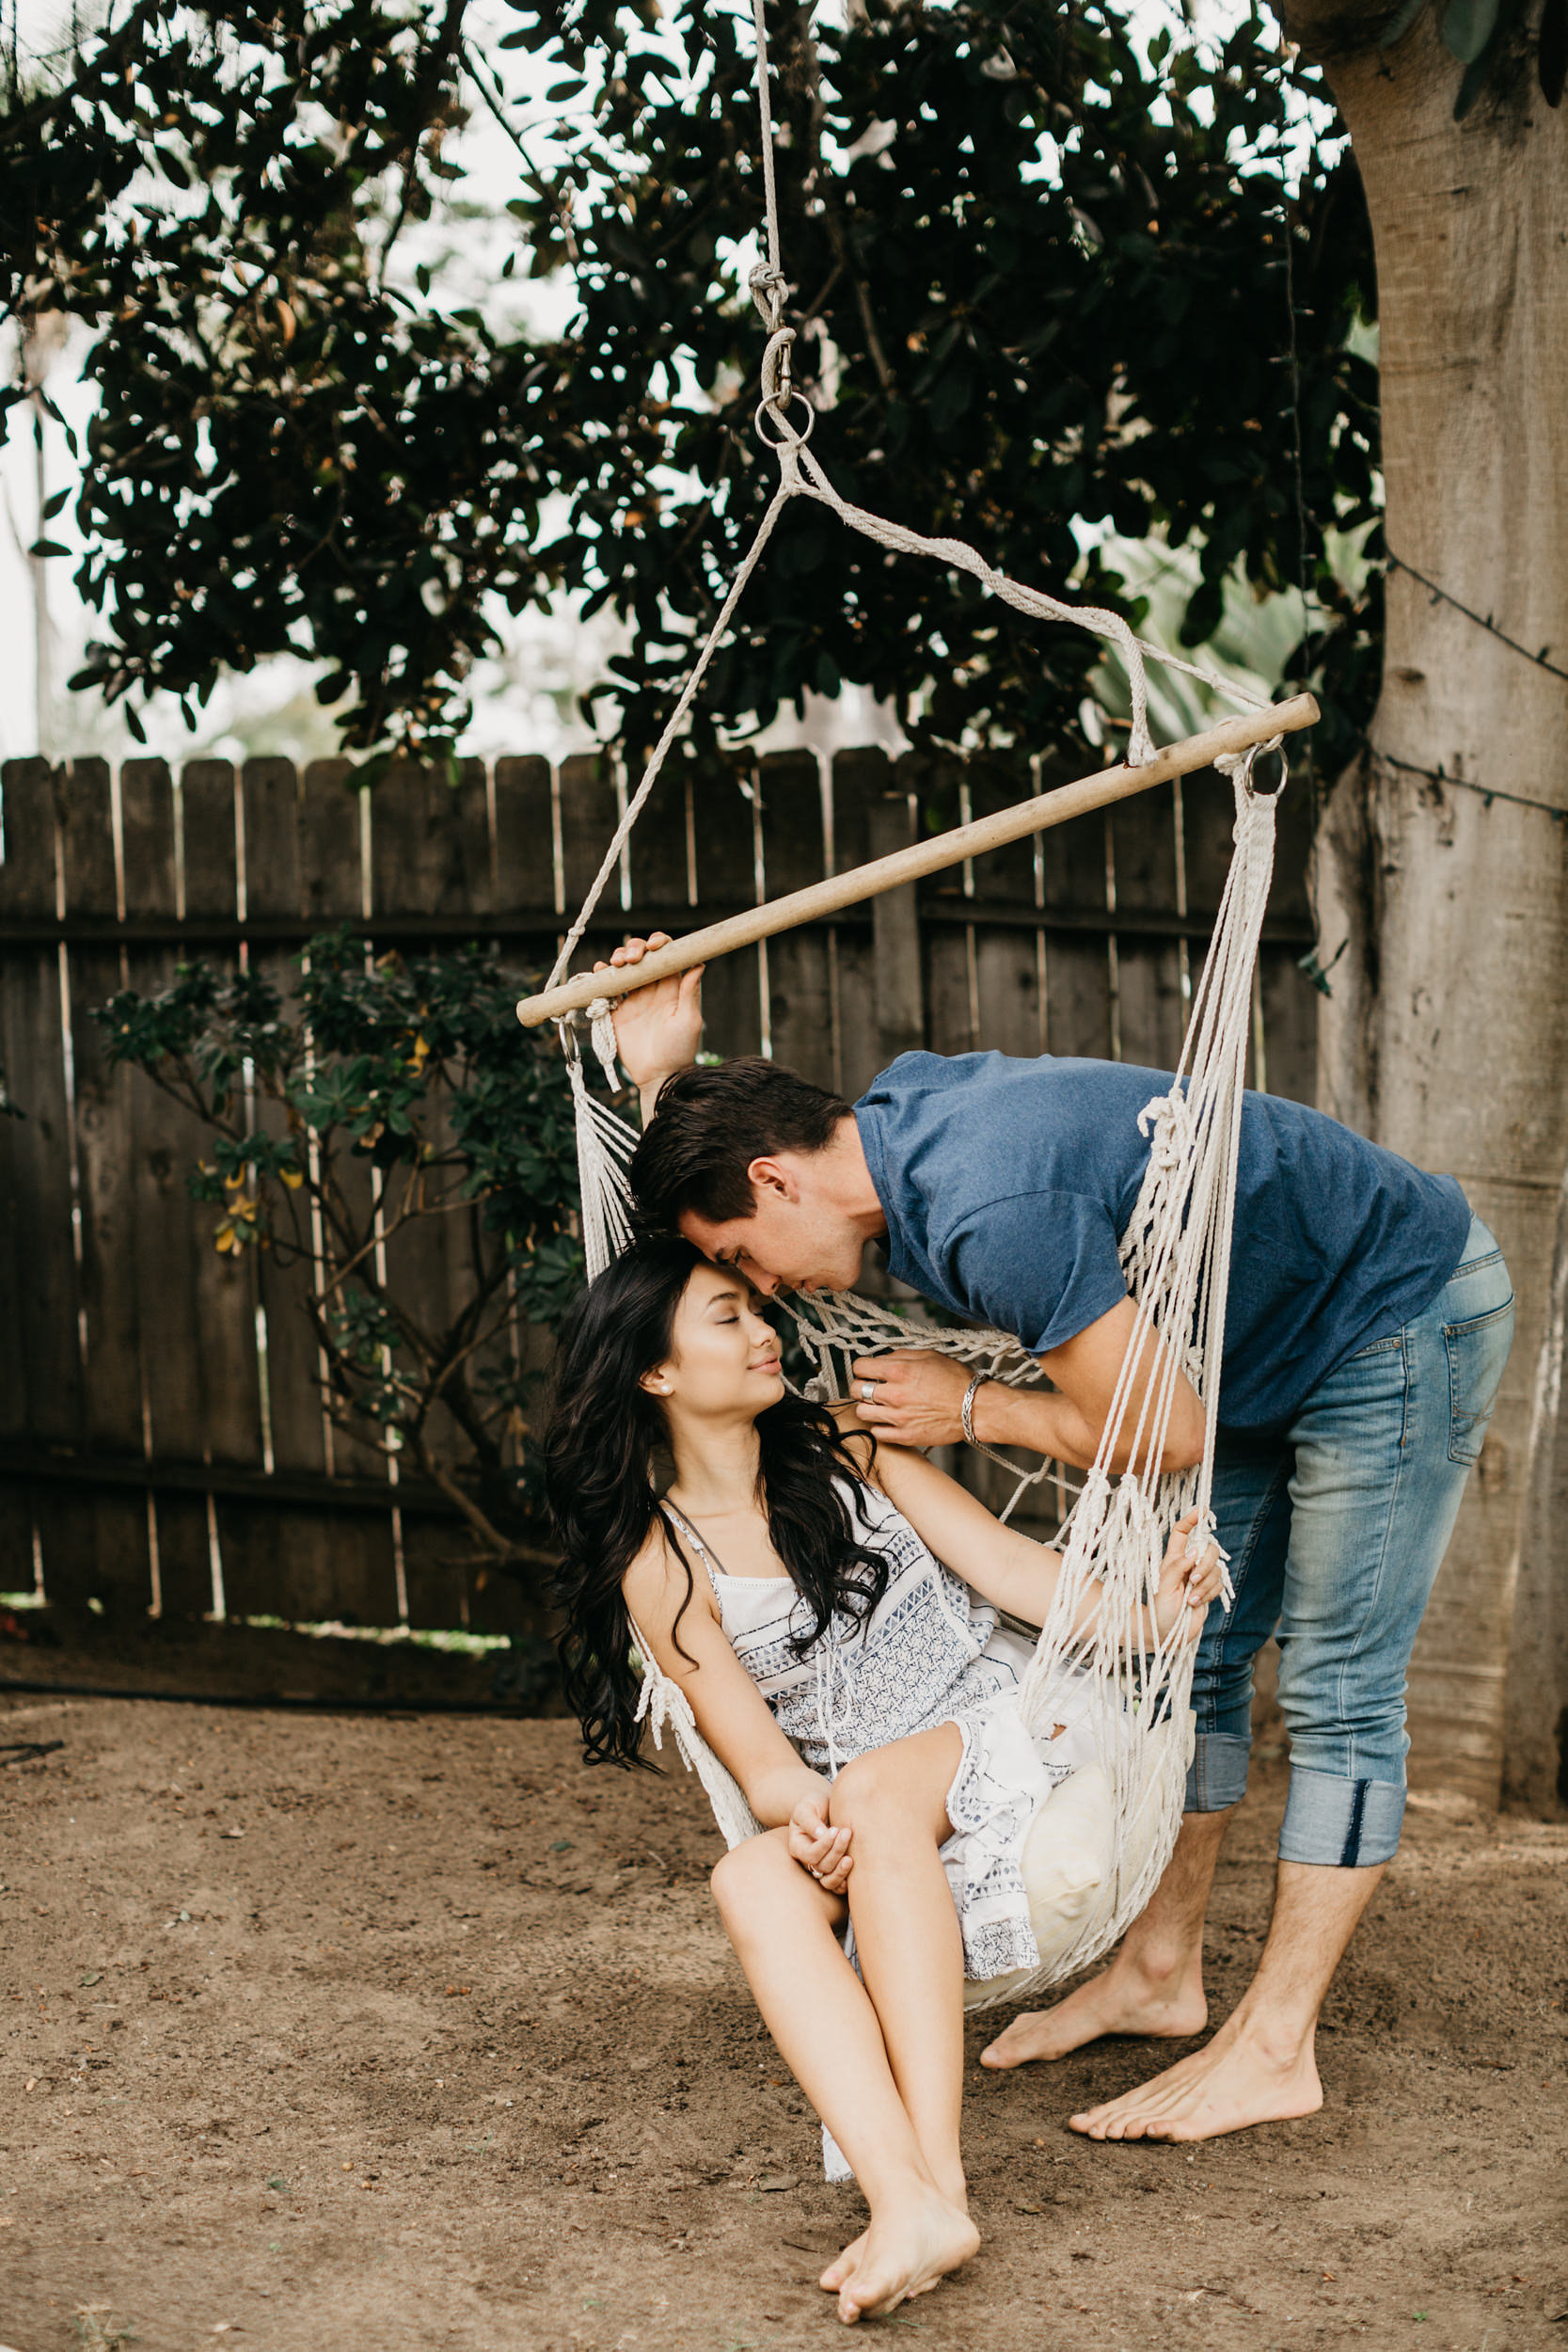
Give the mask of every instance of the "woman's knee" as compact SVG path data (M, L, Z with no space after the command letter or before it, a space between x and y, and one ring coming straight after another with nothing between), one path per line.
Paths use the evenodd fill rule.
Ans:
M834 1826L863 1827L871 1820L896 1815L908 1798L908 1765L901 1771L895 1747L872 1750L847 1763L833 1780L828 1812Z
M721 1857L710 1873L710 1885L716 1902L727 1925L741 1922L777 1899L782 1880L794 1868L780 1833L767 1832L742 1841Z

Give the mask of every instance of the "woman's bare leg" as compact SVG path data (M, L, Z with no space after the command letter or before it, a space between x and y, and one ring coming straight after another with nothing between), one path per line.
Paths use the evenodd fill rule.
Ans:
M869 1753L846 1767L832 1787L829 1818L854 1830L848 1896L860 1967L882 2032L891 2070L933 2179L954 2203L968 2205L959 2142L963 2075L963 1950L953 1898L937 1851L950 1834L944 1802L963 1750L958 1727L947 1724Z
M772 1832L739 1845L721 1860L713 1876L716 1899L760 2010L785 2061L845 2153L871 2207L871 2226L857 2245L863 2253L877 2241L875 2277L863 2282L859 2263L842 2279L832 2265L822 2283L838 2294L840 2317L851 2321L922 2291L974 2254L979 2240L966 2215L938 2187L892 2072L884 2033L864 1986L850 1968L833 1931L843 1913L840 1899L826 1895L788 1855L783 1832Z
M880 2027L891 2071L930 2175L955 2210L968 2210L958 2136L962 2089L962 1945L952 1898L937 1851L950 1832L944 1801L961 1755L961 1734L952 1724L865 1755L849 1765L834 1783L829 1815L855 1830L848 1891L859 1963ZM869 2312L890 2310L906 2296L926 2291L941 2274L927 2267L924 2249L898 2222L885 2226L875 2213L871 2228L822 2274L824 2286L852 2296Z

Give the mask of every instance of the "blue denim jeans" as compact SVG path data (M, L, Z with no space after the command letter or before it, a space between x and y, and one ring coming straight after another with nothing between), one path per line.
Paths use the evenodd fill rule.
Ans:
M1291 1862L1346 1867L1382 1864L1396 1852L1405 1802L1405 1677L1417 1631L1454 1524L1465 1483L1480 1453L1513 1339L1514 1307L1507 1267L1490 1230L1475 1218L1459 1266L1426 1311L1340 1362L1309 1394L1285 1429L1221 1432L1213 1496L1220 1542L1229 1553L1235 1602L1212 1608L1200 1639L1193 1695L1197 1735L1186 1802L1188 1812L1216 1812L1240 1801L1246 1784L1254 1659L1272 1634L1281 1645L1278 1693L1291 1741L1291 1784L1278 1854Z

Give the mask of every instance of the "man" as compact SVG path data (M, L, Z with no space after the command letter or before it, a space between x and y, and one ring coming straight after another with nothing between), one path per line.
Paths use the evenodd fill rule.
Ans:
M1245 1788L1254 1657L1275 1632L1291 1763L1272 1929L1253 1984L1212 2041L1133 2092L1071 2120L1090 2137L1196 2139L1318 2109L1314 2026L1338 1963L1398 1843L1404 1801L1404 1677L1416 1633L1489 1419L1513 1335L1513 1293L1498 1248L1452 1179L1428 1175L1322 1115L1278 1099L1248 1094L1243 1113L1213 1502L1237 1596L1205 1626L1195 1676L1196 1745L1181 1834L1160 1888L1106 1970L1049 2011L1020 2016L984 2056L996 2067L1060 2056L1106 2032L1187 2039L1205 2027L1202 1928L1225 1829ZM851 1106L766 1061L692 1068L702 1031L697 973L628 994L615 1014L622 1059L642 1094L644 1133L630 1171L644 1214L742 1271L759 1290L850 1287L866 1240L884 1241L892 1272L952 1311L1009 1330L1038 1358L1055 1393L983 1385L972 1402L974 1435L1086 1466L1094 1459L1134 1321L1116 1251L1148 1160L1136 1116L1169 1075L1102 1062L905 1054ZM946 1358L906 1350L854 1364L861 1420L887 1438L921 1447L956 1441L967 1373ZM1196 1393L1181 1379L1161 1467L1177 1470L1200 1458L1205 1424ZM635 964L645 946L633 940L613 960Z

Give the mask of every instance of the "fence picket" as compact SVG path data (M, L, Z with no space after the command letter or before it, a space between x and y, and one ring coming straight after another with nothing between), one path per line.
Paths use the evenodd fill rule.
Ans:
M488 915L493 910L494 873L484 774L479 763L467 763L455 789L429 769L395 766L372 799L373 915ZM441 1217L420 1219L391 1233L387 1244L388 1287L413 1322L433 1341L448 1330L482 1270L470 1217L466 1209ZM404 1520L404 1603L408 1622L416 1626L468 1624L471 1617L467 1560L474 1546L464 1529L437 1519ZM464 1458L459 1427L444 1403L432 1406L426 1436L433 1456L444 1464ZM387 1198L389 1216L405 1198L412 1171L395 1168L388 1178ZM427 1137L438 1152L451 1141L444 1121Z
M1152 939L1125 930L1115 932L1122 1059L1162 1070L1173 1069L1180 1056L1184 1019L1180 946L1175 939ZM1173 786L1165 785L1106 813L1117 913L1175 916L1177 910L1176 808Z
M1049 845L1047 836L1009 845L974 862L974 900L978 909L1015 910L1029 916L1029 929L979 919L974 930L979 1045L1026 1057L1045 1050L1043 993L1044 934L1033 920L1039 908L1041 862ZM1028 770L1007 758L975 758L969 762L971 803L976 818L1028 797L1034 787Z
M296 1260L288 1247L260 1250L256 1272L258 1302L264 1317L266 1413L274 1475L323 1476L325 1467L319 1346L304 1303L310 1278L309 1216L303 1193L290 1196L306 1256ZM298 1509L280 1515L244 1500L220 1496L217 1506L228 1606L233 1615L275 1614L301 1622L334 1613L331 1593L338 1516ZM292 762L268 758L246 761L241 774L244 846L243 880L247 919L263 926L305 913L298 817L300 781ZM297 947L262 944L250 948L251 968L279 990L286 1013L291 1012L300 976ZM282 1105L263 1098L256 1105L257 1125L278 1137L289 1130ZM284 1232L293 1234L288 1207L279 1205Z
M307 768L299 808L300 869L305 913L323 930L362 916L365 900L363 842L365 796L352 785L349 762L315 761ZM336 1599L331 1613L348 1622L391 1625L399 1620L397 1557L390 1492L385 1507L339 1510L328 1534L334 1565L330 1588ZM329 1463L336 1477L366 1481L372 1488L388 1486L386 1456L335 1419L328 1429ZM333 1170L351 1226L360 1231L372 1204L372 1179L369 1161L340 1150ZM328 1261L341 1263L342 1237L326 1235Z
M538 946L527 961L530 968L548 968L549 919L564 902L556 889L551 776L549 764L541 757L498 759L494 771L496 905L498 914L510 919L539 916L542 925Z
M1045 836L1041 844L1039 897L1046 913L1046 1041L1051 1054L1115 1058L1119 1041L1117 1009L1112 985L1113 961L1110 938L1049 925L1050 911L1077 914L1106 910L1106 836L1103 812L1074 819ZM1049 772L1041 780L1047 790L1057 779Z
M875 962L870 904L852 912L860 920L842 920L835 925L840 1090L851 1102L863 1091L881 1065L878 1039ZM839 752L833 758L832 771L835 870L841 873L871 858L871 810L892 786L892 764L883 751L875 748Z
M10 1292L13 1344L20 1375L9 1395L6 1433L16 1446L22 1471L66 1461L80 1443L84 1407L71 1172L71 1140L61 1015L60 955L56 946L24 945L8 956L0 1000L0 1047L11 1099L24 1116L0 1120L0 1195L13 1241ZM7 762L3 778L6 858L0 866L0 916L26 923L54 917L56 907L56 817L54 771L46 760ZM84 1507L59 1481L40 1478L26 1480L27 1512L42 1545L46 1580L66 1598L91 1574L91 1525ZM15 1571L16 1587L31 1585L31 1561Z
M833 1085L831 957L827 931L803 929L766 942L768 968L770 1041L773 1057L821 1086ZM826 870L820 768L814 754L793 753L767 756L758 767L766 897L774 898L821 878Z
M68 955L75 1146L79 1185L85 1392L83 1445L88 1453L140 1461L144 1454L142 1316L136 1279L132 1168L135 1072L109 1069L102 1029L91 1015L120 989L121 951L111 943L71 946ZM59 781L58 801L64 902L67 915L113 923L118 909L110 771L105 762L79 762ZM69 1508L77 1526L91 1519L91 1590L103 1602L146 1608L152 1599L149 1515L145 1500L129 1492L107 1490L73 1496ZM51 1580L57 1597L61 1567Z
M755 903L757 889L751 774L730 761L715 758L691 761L685 771L691 785L699 894L702 903L739 907ZM705 1049L726 1057L758 1052L762 1036L759 974L765 968L766 942L761 949L752 949L722 959L705 977Z
M186 1173L204 1150L205 1138L194 1116L144 1079L131 1088L135 1272L150 1441L155 1457L199 1464L202 1453L198 1263L199 1252L212 1248L215 1212L192 1209ZM172 778L161 760L126 761L119 773L126 905L143 915L171 917L179 914L176 818ZM212 1534L207 1500L197 1492L166 1491L155 1500L161 1609L168 1616L205 1616L214 1605ZM158 993L172 978L178 953L172 946L139 944L125 950L126 984L145 995Z
M922 927L926 1032L947 1041L946 1050L957 1053L974 1050L983 1037L979 1023L976 940L973 924L961 919L974 897L973 860L932 878L921 886L919 902L932 918ZM910 754L896 763L895 781L915 802L914 828L902 838L914 839L931 818L954 824L986 812L972 803L969 788L974 777L958 756ZM999 1040L985 1034L984 1043L997 1045Z

